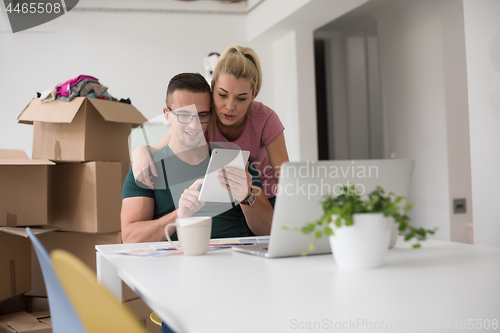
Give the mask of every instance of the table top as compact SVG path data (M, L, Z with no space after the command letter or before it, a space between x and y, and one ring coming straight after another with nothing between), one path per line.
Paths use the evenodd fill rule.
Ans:
M97 251L116 267L121 278L144 299L157 314L175 330L182 332L233 332L360 331L412 330L418 332L466 331L471 327L475 331L493 332L500 330L500 249L434 240L423 241L421 249L414 249L400 237L395 247L388 252L384 265L376 269L356 271L339 271L331 254L300 257L270 259L234 252L229 249L213 251L204 256L191 257L180 254L158 257L135 257L112 253L119 250L144 248L148 244L106 245L96 246Z

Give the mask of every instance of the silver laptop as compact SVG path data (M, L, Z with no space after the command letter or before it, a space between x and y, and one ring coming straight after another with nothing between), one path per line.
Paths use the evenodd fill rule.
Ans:
M272 258L295 256L299 256L304 253L313 254L323 254L332 253L327 236L315 241L313 235L305 235L299 230L308 222L313 222L319 219L323 213L320 203L327 193L340 194L343 186L350 182L355 185L358 193L368 194L377 186L381 186L387 193L392 192L398 195L408 196L411 176L415 161L407 159L390 159L386 160L319 161L297 162L287 162L282 165L270 236L268 244L232 247L234 251ZM313 252L308 252L309 242L315 243ZM299 231L293 231L296 227ZM282 227L286 226L287 230Z

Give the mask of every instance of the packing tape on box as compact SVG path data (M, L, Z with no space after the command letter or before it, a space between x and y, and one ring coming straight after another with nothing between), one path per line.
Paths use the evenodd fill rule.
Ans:
M17 216L18 215L14 214L7 213L6 224L6 226L11 227L16 227L17 225Z

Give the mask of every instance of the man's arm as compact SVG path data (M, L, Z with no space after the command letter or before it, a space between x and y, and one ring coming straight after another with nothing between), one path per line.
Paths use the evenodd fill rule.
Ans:
M158 219L154 220L154 208L155 202L153 198L140 196L124 198L122 201L121 220L122 236L123 243L155 242L166 240L165 231L165 227L169 224L174 223L178 217L188 217L195 213L203 207L206 203L200 203L197 199L199 195L198 189L203 182L203 179L198 179L187 189L183 193L180 198L178 208ZM169 229L169 237L173 234L173 229Z
M167 214L160 218L155 220L152 219L154 214L154 199L147 197L130 197L122 200L121 219L122 239L123 243L155 242L166 240L165 231L165 227L171 223L175 223L177 216L177 210ZM173 228L169 230L173 232Z

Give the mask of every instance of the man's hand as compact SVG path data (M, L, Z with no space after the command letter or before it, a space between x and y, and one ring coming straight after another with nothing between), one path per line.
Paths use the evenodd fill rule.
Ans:
M248 195L251 185L252 177L248 171L248 161L247 163L246 170L242 170L237 168L230 167L226 167L224 171L219 171L218 178L222 187L232 192L238 202L240 202L245 199Z
M198 179L187 189L183 193L180 198L178 207L177 212L178 217L181 218L189 217L201 209L205 204L205 202L199 202L198 199L200 193L199 190L200 187L203 183L203 179Z
M133 163L132 168L135 180L140 182L153 189L154 184L151 180L152 177L150 173L156 177L158 176L154 163L151 157L150 151L151 149L146 146L141 145L135 148L132 154Z

